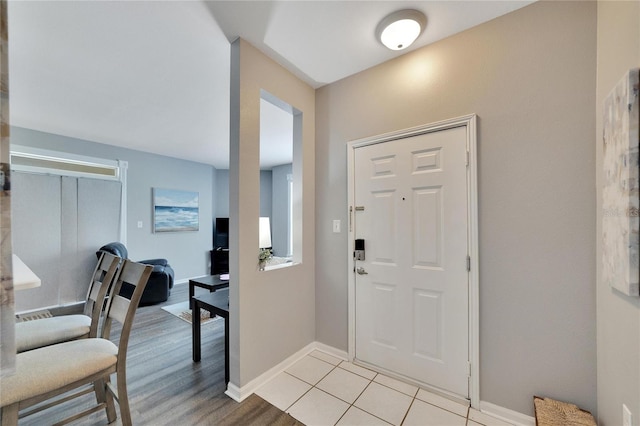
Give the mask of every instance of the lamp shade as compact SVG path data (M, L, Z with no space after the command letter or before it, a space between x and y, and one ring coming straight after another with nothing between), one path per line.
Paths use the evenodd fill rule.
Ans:
M394 12L383 19L377 27L376 32L377 38L388 48L392 50L401 50L406 48L414 42L422 32L426 24L426 18L423 13L412 9L407 9Z
M41 285L41 281L39 277L17 256L14 254L12 255L13 269L13 285L16 290L28 289L38 287Z
M270 225L270 221L269 217L259 217L259 248L268 248L272 246L271 237Z

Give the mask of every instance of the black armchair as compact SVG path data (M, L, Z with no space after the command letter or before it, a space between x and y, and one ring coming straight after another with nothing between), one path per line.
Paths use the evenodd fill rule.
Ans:
M153 265L153 270L141 298L140 305L150 305L166 301L170 295L170 291L174 283L174 272L172 268L168 263L167 259L151 259L136 261L139 263ZM128 259L128 252L124 244L117 242L112 242L101 247L95 254L99 257L101 252L104 251L120 257L124 259ZM130 298L133 292L134 287L124 283L119 294L124 297Z

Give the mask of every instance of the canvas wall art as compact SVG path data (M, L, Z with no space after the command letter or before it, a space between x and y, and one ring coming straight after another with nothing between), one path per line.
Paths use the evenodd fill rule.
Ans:
M628 72L607 97L604 104L603 119L603 207L602 240L603 282L628 296L640 296L640 259L639 235L640 227L639 148L640 142L639 123L640 119L638 94L639 86L639 69L633 69Z
M154 188L153 195L154 233L166 232L199 231L199 192Z

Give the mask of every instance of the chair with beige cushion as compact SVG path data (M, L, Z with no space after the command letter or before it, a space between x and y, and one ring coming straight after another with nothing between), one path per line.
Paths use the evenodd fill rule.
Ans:
M97 337L98 326L106 294L116 274L118 266L123 259L105 252L99 259L90 282L83 314L57 316L16 323L15 333L16 337L16 348L18 353L66 341L89 337Z
M17 354L15 374L0 378L0 413L2 426L17 425L18 419L93 391L98 404L60 422L64 424L105 408L108 422L113 423L117 417L114 399L119 403L122 425L132 425L128 400L126 382L126 356L130 332L137 307L153 267L126 260L118 272L116 281L110 290L99 338L90 338L71 341L47 346ZM117 346L109 340L113 320L119 321L122 325ZM130 300L118 294L124 282L135 287ZM111 376L115 372L117 389L111 382ZM33 406L41 403L45 405ZM73 395L68 394L75 391Z

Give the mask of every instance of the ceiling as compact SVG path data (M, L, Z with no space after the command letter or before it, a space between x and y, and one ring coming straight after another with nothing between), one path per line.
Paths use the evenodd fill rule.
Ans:
M242 37L315 88L331 83L524 6L532 1L244 1L13 1L8 2L9 24L9 60L11 125L210 164L218 168L228 168L230 41ZM374 38L377 23L391 12L405 8L419 9L428 17L426 30L411 47L403 51L389 51ZM265 129L264 140L269 138L270 129Z

